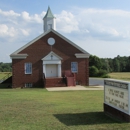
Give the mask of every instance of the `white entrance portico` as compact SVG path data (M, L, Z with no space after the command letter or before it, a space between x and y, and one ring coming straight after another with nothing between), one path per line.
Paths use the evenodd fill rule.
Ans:
M60 57L52 51L48 54L48 55L43 58L42 57L43 63L43 73L44 73L46 78L53 77L61 77L61 62L62 58Z

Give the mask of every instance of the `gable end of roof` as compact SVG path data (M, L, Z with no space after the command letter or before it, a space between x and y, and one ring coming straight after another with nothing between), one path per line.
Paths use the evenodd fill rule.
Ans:
M43 33L34 39L23 46L11 54L10 56L11 58L11 55L18 55L19 51L20 52L35 42L44 36L51 32L52 32L58 36L66 41L73 46L79 50L83 53L85 54L89 54L89 53L74 43L62 35L56 31L52 29L48 30L47 32Z

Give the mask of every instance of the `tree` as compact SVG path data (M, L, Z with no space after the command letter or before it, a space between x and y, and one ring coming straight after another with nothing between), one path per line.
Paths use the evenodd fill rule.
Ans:
M130 72L130 57L129 55L126 66L127 72Z
M98 76L101 77L108 77L107 74L108 72L105 70L101 69L100 71L99 69Z
M0 62L0 72L11 72L12 70L12 64L10 63L4 63Z
M99 58L96 56L91 55L90 57L90 61L89 65L90 67L95 66L99 71L100 74L100 69L102 73L103 71L101 70L106 70L103 72L107 71L107 73L110 72L130 72L130 56L128 57L125 56L121 57L120 55L116 55L118 56L112 59L113 58Z
M120 63L118 59L116 58L114 58L113 61L113 67L115 72L120 72Z
M91 55L90 54L89 61L89 66L95 66L98 70L101 69L102 66L100 58L94 55L95 56Z

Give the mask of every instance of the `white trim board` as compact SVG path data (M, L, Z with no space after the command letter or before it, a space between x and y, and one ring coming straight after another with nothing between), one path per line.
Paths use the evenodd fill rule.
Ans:
M90 54L77 53L75 54L76 58L89 58Z
M25 58L29 55L27 54L12 54L9 56L13 59L27 59Z

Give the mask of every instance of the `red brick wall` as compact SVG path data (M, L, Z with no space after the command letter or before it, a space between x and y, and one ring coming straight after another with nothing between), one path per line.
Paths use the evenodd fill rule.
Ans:
M32 62L33 65L31 66L33 67L32 74L25 74L24 65L24 63L29 62L31 62L31 59L30 61L22 60L13 60L12 64L13 72L12 80L12 84L14 88L19 87L24 87L25 85L25 83L33 83L34 86L41 86L43 85L42 80L43 73L42 72L42 68L41 70L42 66L42 60L40 63L40 61L36 63L34 63ZM38 69L39 68L41 69Z
M78 62L78 71L77 78L76 80L80 82L83 85L88 85L88 78L89 74L88 67L88 59L84 58L76 58L74 54L77 53L82 53L82 52L62 39L58 36L51 32L50 33L46 35L37 41L20 52L20 54L26 53L29 56L25 59L19 60L16 59L12 60L13 74L13 78L12 76L13 82L13 84L12 84L14 88L17 87L23 87L25 83L33 83L34 86L41 86L44 84L42 83L43 71L42 61L41 59L50 53L51 49L50 45L48 45L47 40L50 36L51 37L55 38L55 43L52 48L52 51L56 53L58 55L63 58L61 68L62 66L62 71L71 69L71 62ZM26 63L31 61L33 70L32 69L32 74L25 74L24 69L24 63Z

